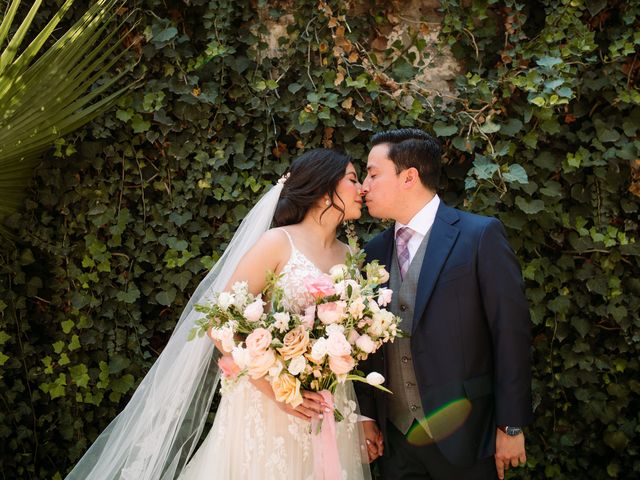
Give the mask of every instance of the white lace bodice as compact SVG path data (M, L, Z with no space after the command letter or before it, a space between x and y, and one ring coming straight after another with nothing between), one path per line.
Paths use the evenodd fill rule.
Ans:
M319 276L324 273L299 250L296 248L290 235L285 229L279 229L287 235L291 246L291 254L289 259L281 271L281 275L278 284L284 291L283 306L287 309L295 313L303 313L305 308L314 303L314 299L309 293L305 287L305 280Z

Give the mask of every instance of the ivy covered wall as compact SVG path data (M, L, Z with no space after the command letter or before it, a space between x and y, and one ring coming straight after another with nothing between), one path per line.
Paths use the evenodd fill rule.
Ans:
M135 66L127 81L140 84L110 112L76 134L59 142L38 170L22 213L6 222L18 238L3 243L0 255L0 415L1 469L3 478L60 478L67 471L126 402L141 377L161 351L190 293L222 252L235 227L254 202L303 150L322 145L348 151L363 171L371 133L398 126L418 126L438 135L446 149L442 195L449 204L502 219L522 265L533 319L535 423L527 430L528 466L509 473L512 479L634 478L640 476L640 270L638 228L640 197L640 90L640 6L638 2L593 0L493 0L398 2L141 0L122 7L137 24L126 41L142 40L131 52ZM382 227L367 217L358 226L365 241ZM42 26L58 2L48 0L38 19Z

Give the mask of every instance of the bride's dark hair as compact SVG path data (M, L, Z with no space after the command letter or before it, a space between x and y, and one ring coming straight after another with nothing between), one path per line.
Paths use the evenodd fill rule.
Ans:
M349 156L329 149L317 148L306 152L292 162L289 170L290 174L285 183L277 205L273 220L273 226L277 227L300 223L308 211L320 199L327 194L331 200L331 204L325 208L321 215L331 208L335 208L341 212L344 218L344 208L332 201L336 197L344 204L336 192L336 188L339 182L345 175L346 169L351 160Z

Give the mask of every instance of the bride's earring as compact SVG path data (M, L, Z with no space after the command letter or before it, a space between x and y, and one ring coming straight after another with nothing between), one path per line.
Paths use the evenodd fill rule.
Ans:
M325 200L325 204L328 208L331 204L331 201L328 199Z

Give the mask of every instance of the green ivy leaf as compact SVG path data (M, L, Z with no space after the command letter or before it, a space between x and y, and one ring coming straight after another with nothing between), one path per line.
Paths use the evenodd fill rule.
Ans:
M161 305L168 306L172 304L175 299L177 291L174 287L169 289L170 290L162 291L156 294L155 298L157 302Z
M444 137L451 136L457 134L458 130L457 125L448 125L443 122L437 121L433 126L434 131L438 137Z
M515 202L518 207L525 213L530 215L538 213L545 209L545 205L543 201L538 199L532 200L527 200L522 197L517 196Z

